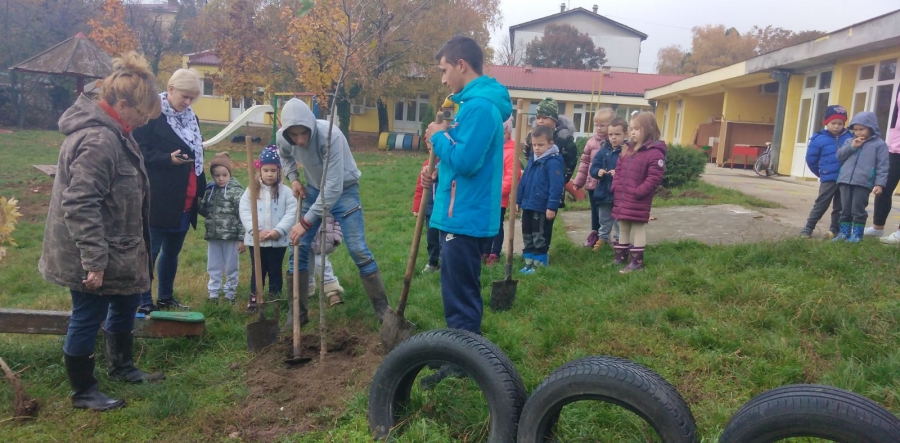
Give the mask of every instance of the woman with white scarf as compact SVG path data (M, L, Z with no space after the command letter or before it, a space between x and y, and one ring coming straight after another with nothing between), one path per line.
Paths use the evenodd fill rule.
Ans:
M201 95L202 86L197 72L191 69L179 69L173 74L168 83L166 92L160 94L162 114L134 132L134 137L140 146L148 173L150 184L150 200L151 276L155 263L157 287L157 305L153 305L152 290L142 294L138 313L148 313L157 309L179 307L180 303L175 299L173 288L178 265L178 257L189 227L196 229L199 200L206 185L202 140L198 118L190 107Z

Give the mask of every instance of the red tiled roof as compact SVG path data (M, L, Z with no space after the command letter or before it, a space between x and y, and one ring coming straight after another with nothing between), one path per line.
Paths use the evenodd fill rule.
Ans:
M218 66L220 63L220 59L214 54L212 50L208 50L190 54L186 54L188 57L188 63L192 65L197 65Z
M590 93L596 88L597 79L601 76L601 71L546 68L531 68L529 73L525 67L513 66L491 66L486 68L486 74L497 79L500 83L511 89L518 89L542 91ZM603 77L602 88L602 95L613 95L642 96L646 90L660 87L685 78L684 76L635 73L613 71Z

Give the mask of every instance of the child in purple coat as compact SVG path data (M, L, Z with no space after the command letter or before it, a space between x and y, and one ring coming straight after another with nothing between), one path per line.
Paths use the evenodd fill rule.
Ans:
M620 222L620 241L614 244L615 256L614 263L623 264L630 253L630 263L619 272L626 273L644 269L644 250L646 243L646 225L649 220L653 197L664 176L667 145L659 139L660 131L653 112L641 112L631 119L630 128L632 146L624 148L616 165L611 191L615 196L613 206L613 218Z

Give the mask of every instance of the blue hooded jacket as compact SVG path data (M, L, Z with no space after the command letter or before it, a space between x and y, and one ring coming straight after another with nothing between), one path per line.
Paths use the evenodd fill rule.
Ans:
M451 99L460 105L459 111L447 131L439 131L430 138L435 154L441 160L438 166L439 178L434 197L434 203L430 226L450 233L482 238L496 236L500 225L500 219L503 167L503 123L512 113L511 101L507 89L493 78L480 76L469 83Z
M517 204L523 210L529 210L537 212L543 212L547 210L558 211L564 190L566 169L562 155L557 146L553 145L543 156L537 158L532 154L518 186L517 195Z
M595 156L589 168L589 174L599 181L593 192L591 197L594 204L612 204L614 201L614 196L610 188L613 178L612 174L605 174L602 178L598 176L599 170L614 171L623 148L624 144L614 149L611 145L608 140L605 140L600 151Z
M848 127L852 130L855 125L860 125L870 128L872 135L857 148L852 147L852 138L847 140L837 152L837 158L842 164L838 179L838 184L847 184L872 189L876 186L886 187L889 168L889 154L887 144L880 138L881 134L879 128L876 115L871 112L860 112L850 122Z
M820 178L820 182L832 182L837 181L841 163L836 156L837 150L843 145L846 140L853 138L853 134L845 128L837 137L833 135L826 129L824 128L811 137L805 159L809 168L816 176Z

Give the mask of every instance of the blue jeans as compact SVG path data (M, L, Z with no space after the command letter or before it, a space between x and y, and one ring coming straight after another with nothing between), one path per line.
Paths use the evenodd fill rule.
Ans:
M150 227L151 247L151 275L155 263L157 283L158 287L157 300L172 300L174 291L173 286L178 267L178 256L183 246L187 231L179 232L171 232L158 230ZM151 290L140 295L140 305L149 305L153 303Z
M363 212L361 206L359 195L359 186L357 184L345 188L336 202L328 202L330 212L340 225L343 235L343 240L349 251L351 258L358 267L360 275L368 275L378 271L377 263L365 240ZM298 268L301 271L307 270L312 244L322 220L320 219L302 236L300 242ZM306 194L301 211L301 216L306 214L312 204L318 198L319 190L307 184ZM288 262L288 274L293 274L293 247L289 247L290 254Z
M480 257L485 245L490 244L493 238L479 238L453 234L441 230L440 234L441 256L441 290L445 317L448 328L461 329L480 334L483 312L483 302L481 294L481 275L482 265Z
M104 296L70 290L73 308L63 349L66 354L77 357L88 356L94 353L98 332L102 322L106 319L105 330L113 334L131 332L134 327L135 312L139 302L139 294L125 295L108 295Z

